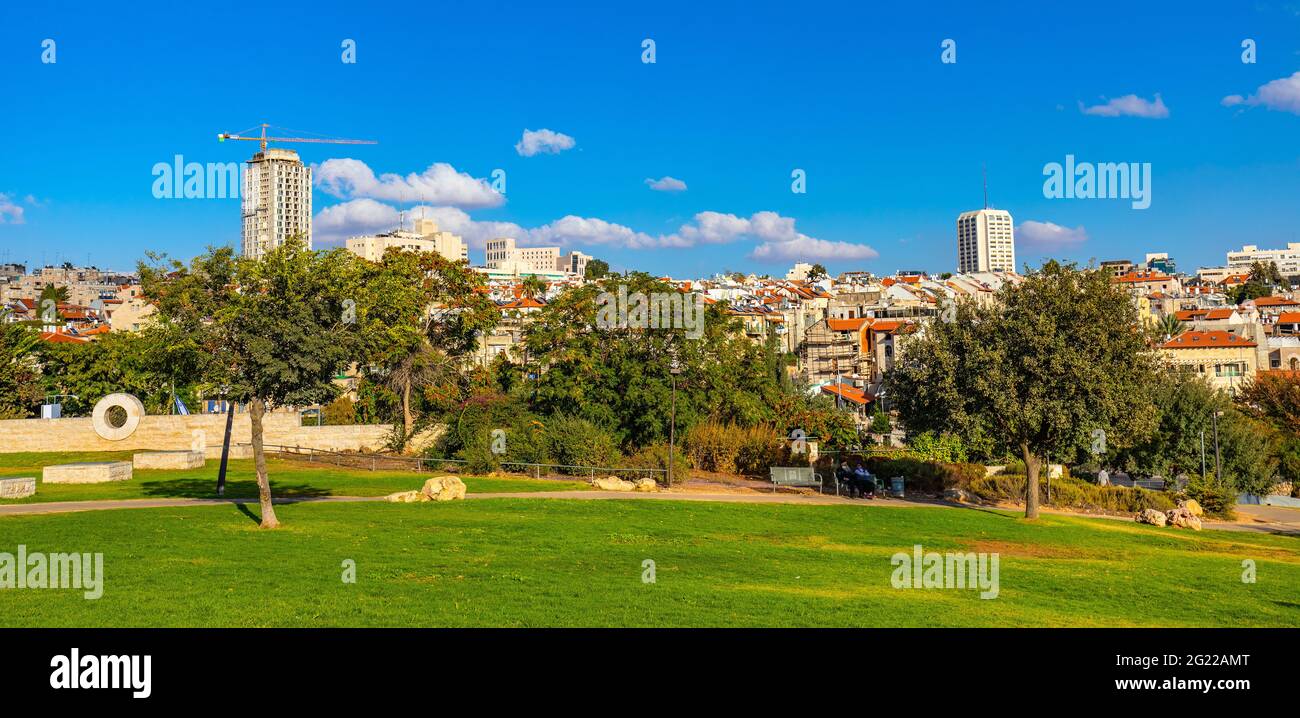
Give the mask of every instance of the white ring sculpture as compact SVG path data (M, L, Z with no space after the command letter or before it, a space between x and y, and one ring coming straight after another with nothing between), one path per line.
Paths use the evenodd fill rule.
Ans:
M96 403L93 411L92 420L95 431L102 438L109 441L119 441L127 438L135 432L145 412L142 402L134 396L126 393L116 393L104 397ZM114 407L120 407L126 412L126 420L121 427L115 427L110 424L107 417L109 410Z

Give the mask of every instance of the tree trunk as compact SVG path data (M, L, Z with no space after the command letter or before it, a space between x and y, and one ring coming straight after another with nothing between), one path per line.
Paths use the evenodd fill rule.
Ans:
M263 400L254 398L249 405L252 440L258 485L262 528L276 528L280 525L274 511L265 458L263 443L263 418L265 411L265 404Z
M1039 511L1039 473L1041 464L1038 458L1032 452L1027 444L1022 444L1022 454L1026 469L1025 519L1038 519Z
M414 422L411 408L411 401L412 381L409 375L403 384L402 404L404 432L403 437L404 442L410 442Z

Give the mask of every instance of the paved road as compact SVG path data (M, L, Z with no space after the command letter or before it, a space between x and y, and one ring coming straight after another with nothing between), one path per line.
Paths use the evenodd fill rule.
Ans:
M833 496L780 493L644 492L564 490L558 491L470 493L466 499L477 500L510 498L529 499L606 500L616 499L694 501L735 503L829 505L871 505L901 507L923 507L972 508L963 505L938 502L895 499L864 500ZM0 516L48 514L97 510L174 507L256 503L256 499L208 499L162 498L37 503L0 505ZM1281 507L1259 506L1238 506L1239 519L1234 522L1207 522L1204 528L1229 531L1300 534L1300 510ZM274 499L275 504L323 502L382 502L383 497L328 496L324 497ZM1128 516L1088 515L1042 508L1043 513L1090 518L1132 521Z

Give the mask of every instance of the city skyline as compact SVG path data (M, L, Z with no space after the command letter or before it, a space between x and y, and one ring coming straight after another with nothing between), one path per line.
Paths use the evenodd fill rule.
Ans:
M399 212L424 212L469 243L471 263L482 263L486 239L502 237L594 255L613 268L700 277L726 270L778 275L797 261L818 262L838 271L957 270L956 216L984 206L982 176L987 167L990 206L1013 214L1018 265L1035 265L1049 256L1084 262L1168 252L1184 271L1224 264L1225 254L1248 244L1275 250L1300 239L1300 160L1287 143L1300 121L1300 13L1283 2L1231 9L1211 23L1173 4L1136 8L1109 3L1071 12L1029 6L974 10L943 3L927 11L841 6L821 12L759 4L728 13L725 30L706 12L680 3L630 11L579 3L551 15L508 4L434 12L418 8L356 16L344 5L313 5L311 13L273 8L259 22L297 32L245 51L245 20L212 10L155 9L137 17L65 12L56 22L25 7L7 10L0 49L17 111L0 118L11 143L0 160L0 261L89 264L126 271L150 249L186 259L209 245L240 245L239 199L157 199L151 193L156 163L245 163L255 151L248 143L216 143L216 135L263 121L331 136L375 139L377 146L288 145L313 169L314 244L339 247L347 237L392 230ZM1046 167L1079 163L1128 163L1149 168L1146 209L1126 199L1051 199L1045 189ZM203 34L178 37L161 31L181 15L202 20ZM816 21L828 11L843 16L835 31ZM54 39L55 63L41 62L45 39ZM1017 32L1017 28L1066 27L1058 34ZM1053 52L1086 41L1093 52ZM342 61L351 39L356 63ZM1256 62L1242 62L1250 39ZM642 62L652 38L655 62Z

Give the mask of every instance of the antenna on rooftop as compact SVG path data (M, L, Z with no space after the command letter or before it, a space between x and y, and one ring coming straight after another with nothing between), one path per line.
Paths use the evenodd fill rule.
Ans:
M989 209L988 197L987 174L987 169L986 164L982 166L984 198L984 209Z

